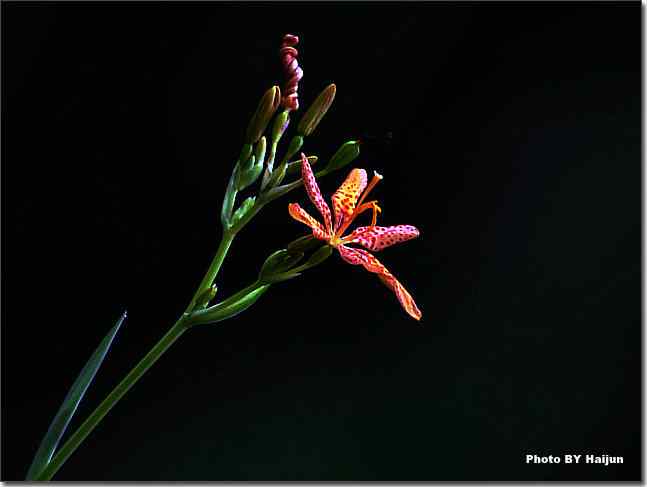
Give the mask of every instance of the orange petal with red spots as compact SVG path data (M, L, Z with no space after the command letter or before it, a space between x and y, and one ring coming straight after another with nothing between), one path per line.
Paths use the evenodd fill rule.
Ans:
M292 203L288 205L289 213L291 217L300 222L303 223L312 229L313 236L318 239L323 240L328 240L329 238L328 234L323 228L321 224L304 210L296 203Z
M409 225L398 225L389 227L375 226L358 227L349 235L342 240L346 243L357 243L370 250L375 251L379 251L387 247L418 237L420 233L416 227Z
M332 232L331 217L331 213L327 204L323 198L309 163L305 154L301 153L302 163L302 179L308 195L313 204L324 218L325 230L330 233Z
M353 169L349 174L346 179L336 192L332 195L332 201L335 220L335 231L341 227L347 218L350 218L355 208L358 198L367 186L367 175L365 169Z
M388 270L378 259L368 252L361 249L350 248L340 244L337 248L343 260L353 265L361 265L370 272L376 273L383 283L393 291L405 311L416 320L420 320L422 314L412 297L404 287Z

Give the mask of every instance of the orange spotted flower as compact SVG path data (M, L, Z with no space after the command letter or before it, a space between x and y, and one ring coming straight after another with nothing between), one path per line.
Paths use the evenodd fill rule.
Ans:
M377 274L384 284L392 290L406 312L416 320L420 320L422 314L411 295L377 258L365 250L347 246L351 244L358 244L369 250L378 251L395 244L410 240L420 235L418 229L410 225L401 225L386 227L376 226L377 215L381 210L376 201L363 202L382 177L376 172L371 181L367 185L367 175L365 169L353 169L344 182L332 196L334 220L329 207L322 196L306 156L302 153L302 177L308 196L323 218L323 225L304 210L296 203L289 204L288 209L292 218L310 227L315 238L326 241L330 246L338 250L342 259L353 265L361 265L370 272ZM373 212L371 225L357 228L348 235L343 235L355 218L366 210Z

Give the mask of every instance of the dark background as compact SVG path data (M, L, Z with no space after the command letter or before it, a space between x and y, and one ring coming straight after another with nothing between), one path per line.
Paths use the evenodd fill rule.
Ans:
M265 88L283 81L277 53L283 33L300 34L302 108L330 81L339 87L334 106L306 145L307 152L327 158L347 139L362 138L361 166L386 175L375 193L383 209L382 224L415 224L422 238L381 252L380 258L413 294L424 314L421 324L410 319L376 277L335 257L296 280L274 286L253 308L230 322L190 330L114 409L56 476L60 480L635 480L641 477L641 148L640 3L387 4L63 3L3 2L4 139L3 190L3 480L20 480L65 393L97 344L125 308L130 315L72 424L76 427L184 309L218 245L221 198L249 118ZM267 255L304 233L304 227L288 218L286 204L295 200L310 208L302 189L269 206L237 239L217 281L223 297L250 283ZM596 454L624 456L624 465L599 466L525 465L525 454ZM332 193L347 171L323 179L322 191ZM343 288L345 301L333 298Z

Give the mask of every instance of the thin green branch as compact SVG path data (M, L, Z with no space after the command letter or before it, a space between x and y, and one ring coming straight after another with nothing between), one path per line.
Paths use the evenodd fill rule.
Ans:
M206 290L210 288L215 280L230 247L235 237L236 232L228 231L224 231L219 247L208 269L184 314L191 313L195 307L197 301L203 294Z
M47 466L36 476L34 480L50 480L80 445L114 406L191 325L207 322L211 323L224 320L234 316L251 306L271 286L266 283L256 282L231 296L222 302L207 309L194 311L197 301L214 282L235 237L265 205L282 195L300 186L303 182L299 180L263 193L254 206L238 223L224 232L218 249L208 269L184 314L109 394L72 435L58 451ZM324 176L329 171L323 170L317 176Z

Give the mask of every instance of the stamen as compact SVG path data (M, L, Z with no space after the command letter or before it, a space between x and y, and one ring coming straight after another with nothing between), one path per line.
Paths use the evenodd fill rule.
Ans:
M361 206L366 197L370 192L376 185L378 183L383 179L383 176L375 171L374 170L374 175L372 179L366 188L357 204L357 207Z
M381 211L377 205L377 200L370 203L362 204L366 197L378 182L379 183L384 177L375 171L374 172L374 176L366 188L358 202L352 214L342 226L337 230L336 235L341 236L357 216L374 205L379 209L376 211ZM375 225L376 219L376 215L374 212L373 221L373 225Z
M377 203L377 199L369 202L364 203L356 208L348 222L342 227L337 231L337 236L341 236L348 227L359 215L368 210L372 210L373 212L372 221L371 226L375 226L377 219L377 214L382 212L382 210Z
M372 221L371 226L375 226L377 221L377 214L380 213L381 213L381 209L377 204L376 202L372 202L372 211L373 209Z
M372 222L371 226L375 226L377 218L377 214L382 212L382 210L377 203L377 199L369 202L365 203L358 207L354 216L355 218L364 212L368 210L372 210L373 212L372 218Z

